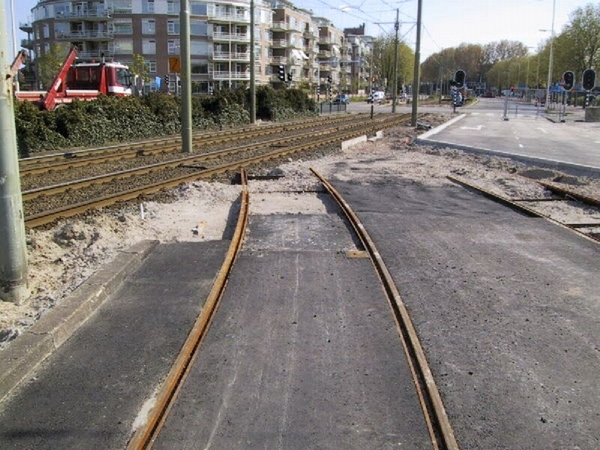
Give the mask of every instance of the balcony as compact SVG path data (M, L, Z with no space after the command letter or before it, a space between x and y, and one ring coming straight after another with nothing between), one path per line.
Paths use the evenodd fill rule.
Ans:
M321 58L331 58L333 52L324 50L318 52L318 57Z
M112 40L114 36L114 32L108 31L88 30L90 31L82 31L60 32L56 33L55 39L63 41L66 40L74 40L101 41Z
M237 61L250 62L250 52L230 52L214 51L212 57L213 61Z
M104 21L111 18L112 12L110 9L87 9L83 10L66 12L61 11L56 13L56 20L62 20L79 21L81 20L92 21L97 20Z
M33 40L29 39L22 39L20 43L21 47L29 50L33 50Z
M273 39L271 46L271 47L276 48L286 48L290 45L287 40L283 39Z
M24 32L27 33L33 33L33 26L31 22L24 22L19 23L19 29Z
M218 22L237 23L250 24L250 16L249 11L245 11L242 13L231 11L218 9L211 5L207 11L207 20L210 22Z
M83 51L79 51L77 54L78 59L83 60L100 60L103 56L107 59L113 58L115 55L114 51L110 51L108 50L99 50Z
M239 42L250 42L250 38L249 33L238 33L222 32L214 31L212 37L213 41Z
M318 39L318 35L311 31L304 31L303 33L303 37L307 39Z
M231 71L212 71L212 79L215 80L225 81L232 80L250 80L250 72Z
M287 56L274 56L271 58L271 62L272 64L281 65L285 65L288 63L288 59Z

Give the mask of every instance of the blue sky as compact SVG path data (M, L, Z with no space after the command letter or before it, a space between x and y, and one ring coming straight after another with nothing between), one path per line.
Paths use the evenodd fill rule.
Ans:
M453 2L446 0L423 0L423 28L421 36L421 57L422 61L428 56L445 48L457 46L462 42L483 44L504 39L521 41L533 51L551 33L539 31L541 29L551 30L552 24L553 0L467 0ZM394 32L393 22L396 16L396 7L400 10L400 34L413 49L416 37L415 26L417 11L417 0L292 0L296 6L312 10L316 15L328 18L338 28L355 27L365 22L367 34L377 36ZM593 2L586 0L554 0L556 4L555 21L555 30L557 34L569 20L569 14L577 8ZM36 0L14 0L16 23L29 21L31 15L30 10L36 4ZM8 34L12 50L12 36L10 0L4 0L6 5ZM27 37L17 30L17 40Z

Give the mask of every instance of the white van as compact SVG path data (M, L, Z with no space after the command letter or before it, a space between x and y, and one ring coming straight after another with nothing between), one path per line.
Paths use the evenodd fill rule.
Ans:
M375 91L374 93L370 95L367 99L367 103L371 103L371 102L375 103L379 103L384 100L385 100L385 92L383 91Z

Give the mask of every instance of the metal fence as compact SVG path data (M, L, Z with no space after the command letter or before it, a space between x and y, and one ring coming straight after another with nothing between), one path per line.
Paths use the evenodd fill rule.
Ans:
M317 110L319 114L328 114L335 113L346 112L347 108L347 104L345 103L322 102L317 105Z

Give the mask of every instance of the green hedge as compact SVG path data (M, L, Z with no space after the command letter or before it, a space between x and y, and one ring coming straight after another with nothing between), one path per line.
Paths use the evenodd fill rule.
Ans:
M139 97L128 97L124 98L103 96L93 101L76 101L52 111L40 111L35 104L28 102L15 102L15 116L19 156L25 157L37 152L78 147L85 147L179 134L181 129L180 117L181 97L158 93L152 93ZM192 125L195 130L201 130L240 126L250 122L249 106L250 98L248 89L241 88L236 90L223 90L213 96L192 97ZM257 120L281 120L315 114L315 104L304 92L295 89L277 90L261 85L256 90L257 105L256 110Z

